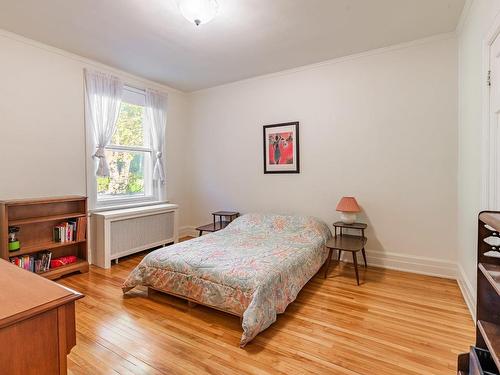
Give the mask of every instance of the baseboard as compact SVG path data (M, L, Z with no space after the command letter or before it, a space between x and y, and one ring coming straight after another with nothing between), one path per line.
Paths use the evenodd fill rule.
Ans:
M465 272L462 266L459 263L457 266L457 281L465 301L468 308L474 321L476 321L476 295L470 282L466 276Z
M188 226L184 226L179 228L179 238L188 237L197 237L198 235L198 233L194 227Z
M368 264L384 268L432 276L456 279L457 275L456 263L448 261L429 258L387 252L375 251L367 249ZM344 253L343 259L349 260Z
M432 276L454 279L456 280L463 296L465 302L474 321L476 318L476 302L475 293L472 286L467 278L461 265L452 262L422 257L404 255L392 253L388 253L377 251L367 251L368 264L374 266L390 269ZM342 260L353 262L343 253Z
M373 266L400 271L439 277L454 279L457 277L456 264L452 262L429 258L405 255L400 254L368 250L367 248L366 252L368 265ZM351 253L345 252L342 255L342 261L345 262L352 263ZM360 255L357 262L362 262Z

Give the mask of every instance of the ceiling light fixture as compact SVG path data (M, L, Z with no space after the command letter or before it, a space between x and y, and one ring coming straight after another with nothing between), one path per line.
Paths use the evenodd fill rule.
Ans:
M179 8L183 16L189 21L193 23L197 26L207 23L213 19L216 15L218 11L219 6L216 0L180 0L179 4Z

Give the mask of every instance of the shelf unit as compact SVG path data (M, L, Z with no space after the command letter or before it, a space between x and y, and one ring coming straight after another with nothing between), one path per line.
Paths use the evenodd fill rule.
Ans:
M86 240L80 240L78 241L74 241L62 243L53 241L36 243L29 245L23 246L21 250L15 251L9 251L9 257L31 254L41 251L47 250L51 250L62 247L67 247L71 246L75 244L86 242Z
M490 284L494 289L499 296L500 294L500 266L498 265L482 263L478 263L478 268L486 278Z
M48 279L53 280L61 277L68 274L78 272L85 273L83 272L88 272L89 266L87 260L78 259L77 262L62 266L42 272L38 274Z
M477 294L476 317L476 340L475 347L471 347L470 353L460 354L458 358L458 374L500 374L500 212L494 211L484 211L479 214L478 221Z
M477 325L482 337L491 356L497 367L500 368L500 363L499 359L500 351L500 326L496 324L484 321L478 320Z
M63 256L74 255L78 258L77 262L38 273L44 277L50 279L55 279L73 272L87 272L89 268L87 259L88 247L87 238L69 242L53 242L53 227L64 221L71 219L87 217L87 198L82 196L67 196L62 197L1 201L0 206L0 257L8 261L10 257L26 255L32 255L45 250L52 251L52 258ZM8 251L8 226L16 226L20 228L18 235L21 247L18 251Z
M87 215L84 213L73 212L73 213L62 214L58 215L53 215L41 217L32 217L19 219L15 220L11 220L9 223L10 225L15 226L52 221L61 221L73 218L83 217Z

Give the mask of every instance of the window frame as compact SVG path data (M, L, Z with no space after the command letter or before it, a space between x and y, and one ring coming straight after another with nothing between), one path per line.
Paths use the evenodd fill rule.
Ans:
M95 173L97 166L97 162L92 156L95 152L96 147L91 129L87 127L86 132L88 141L87 144L90 151L87 153L88 157L87 170L87 189L90 200L90 208L94 211L98 211L104 209L108 209L129 207L142 206L151 204L162 203L162 198L161 189L158 183L152 177L153 173L152 168L153 149L151 143L151 135L146 123L143 120L144 146L136 146L118 145L111 143L105 147L105 151L132 152L140 152L145 154L144 163L144 184L145 194L136 196L120 196L109 198L100 199L97 190L97 179ZM139 89L125 84L123 90L123 95L122 102L140 105L145 107L145 90Z

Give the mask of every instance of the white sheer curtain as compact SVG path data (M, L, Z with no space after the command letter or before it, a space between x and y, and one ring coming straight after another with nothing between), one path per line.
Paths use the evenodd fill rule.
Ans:
M95 158L99 158L99 164L96 172L96 176L105 177L109 176L109 168L105 154L105 148L110 142L115 131L121 103L123 90L123 83L118 77L103 73L85 69L86 109L86 121L89 121L93 131L95 144L97 149L93 156Z
M154 153L154 160L153 179L159 181L162 185L165 181L165 174L163 162L163 156L165 141L165 134L167 114L167 95L154 90L146 89L145 112L145 121L149 126L151 137L152 146Z

